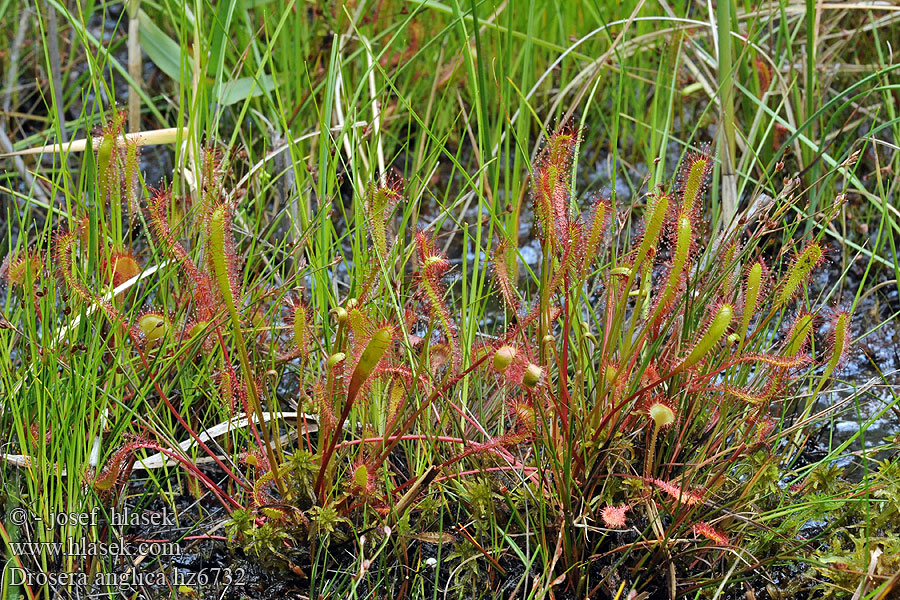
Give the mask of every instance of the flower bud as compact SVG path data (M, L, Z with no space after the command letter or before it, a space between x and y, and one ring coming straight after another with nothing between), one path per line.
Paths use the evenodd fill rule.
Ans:
M346 354L342 352L338 352L329 356L327 363L328 368L332 368L346 359Z
M651 405L648 411L650 418L654 421L656 428L660 428L669 426L674 422L675 418L674 410L663 402L656 402Z
M532 363L529 363L523 374L522 381L522 385L527 388L532 389L538 384L543 374L543 369L539 366Z
M492 362L495 370L501 373L505 372L516 355L516 349L508 345L504 345L495 351Z
M155 346L159 344L162 339L166 334L168 330L168 325L164 317L156 313L146 313L139 318L137 324L138 329L142 332L148 345Z

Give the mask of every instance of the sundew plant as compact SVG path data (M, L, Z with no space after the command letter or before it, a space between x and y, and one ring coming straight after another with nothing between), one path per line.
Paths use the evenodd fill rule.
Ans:
M11 92L4 95L4 160L0 313L0 425L3 431L2 598L450 598L888 598L900 588L898 404L888 336L897 332L895 74L884 40L896 21L891 11L785 2L757 12L733 2L678 2L660 12L639 2L606 9L583 3L549 9L474 2L471 7L429 2L272 3L69 3L55 1L27 7L0 6L13 83L24 51L50 83L39 110ZM821 29L823 21L863 41L852 51ZM856 82L825 74L832 58L859 76ZM68 91L78 81L92 93Z

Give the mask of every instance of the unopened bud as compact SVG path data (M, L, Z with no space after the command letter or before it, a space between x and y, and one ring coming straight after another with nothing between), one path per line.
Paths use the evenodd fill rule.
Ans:
M342 362L346 359L346 354L342 352L338 352L329 356L327 363L327 367L331 368Z
M501 373L505 372L516 355L516 349L508 345L504 345L495 351L492 362L495 370Z
M527 388L532 389L538 384L543 374L543 369L539 366L532 363L529 363L523 374L522 381L522 385Z
M675 414L672 408L662 402L655 402L649 409L648 413L657 428L665 427L672 424L675 419Z
M336 307L330 311L332 315L339 324L345 323L347 319L348 313L346 309L342 307Z

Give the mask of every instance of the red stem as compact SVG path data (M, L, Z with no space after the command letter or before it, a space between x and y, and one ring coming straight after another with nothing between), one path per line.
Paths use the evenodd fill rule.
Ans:
M571 321L569 306L569 273L564 274L564 318L563 341L561 362L558 366L559 374L559 395L561 400L560 405L560 418L563 429L564 437L568 439L569 435L569 419L568 414L570 399L567 387L567 379L569 340Z
M140 349L140 346L129 326L125 328L136 349L144 367L151 375L151 382L159 396L179 423L185 429L200 448L204 450L223 471L236 482L247 490L252 489L249 485L236 476L232 470L228 468L220 458L208 447L194 430L190 426L175 408L162 389L156 377L156 373L151 370L148 362L144 354ZM236 506L240 506L235 500L226 494L229 501Z
M216 484L197 468L197 466L175 452L165 448L154 442L135 442L130 444L131 448L146 448L155 450L181 464L199 479L213 492L224 505L226 499L236 508L241 508L241 505L227 494Z
M366 443L372 443L397 440L402 441L425 440L431 440L449 443L468 444L473 443L459 438L440 436L416 435L400 435L398 436L386 436L367 438L339 443L335 447L335 449L340 449Z

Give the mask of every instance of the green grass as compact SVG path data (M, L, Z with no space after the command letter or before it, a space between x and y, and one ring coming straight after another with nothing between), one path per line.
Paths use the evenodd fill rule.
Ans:
M480 595L625 597L631 589L667 597L674 583L679 597L724 596L788 580L800 598L819 590L840 596L885 597L897 568L897 427L886 440L867 432L900 415L892 371L822 377L830 349L824 318L810 347L819 364L799 370L771 407L776 426L755 452L741 451L746 406L713 411L705 392L682 393L701 367L675 374L663 393L687 419L661 431L648 460L649 427L634 426L643 404L617 411L593 401L613 392L608 356L635 360L613 366L631 396L665 367L652 357L670 347L683 358L728 282L760 255L782 276L804 241L827 245L830 277L813 279L790 309L775 306L746 349L775 353L796 310L822 311L836 304L853 312L852 342L877 364L886 331L896 333L900 223L897 194L900 71L891 50L900 13L859 3L772 2L538 2L357 0L353 2L141 2L133 23L120 3L0 1L0 56L4 62L2 129L16 151L117 130L115 114L140 73L140 131L179 127L176 142L141 148L145 180L128 192L99 185L127 174L105 163L102 139L79 151L1 159L0 255L14 259L29 250L41 258L0 295L0 431L4 431L5 545L6 571L22 566L54 573L121 569L114 560L15 553L13 542L110 539L102 527L68 526L53 530L10 521L10 510L23 505L39 516L127 505L186 507L185 495L199 499L172 538L218 535L235 504L253 511L260 521L227 526L250 559L317 597L467 597ZM668 186L681 160L709 142L715 158L684 294L655 329L645 322L664 284L669 245L625 276L657 186ZM539 246L531 177L547 141L565 123L580 129L570 171L559 175L571 209L586 210L595 195L613 190L616 214L588 272L553 284L553 274L566 272L565 244ZM496 262L505 267L521 305L541 307L534 327L516 332L517 349L543 368L542 401L534 403L522 382L491 377L489 355L524 317L500 300ZM173 189L165 220L214 291L237 299L204 307L198 285L145 208L159 185ZM382 324L391 326L391 362L408 368L412 382L357 372L359 357ZM750 217L747 243L726 261L710 242L764 195L776 198L766 221ZM713 485L699 508L667 503L665 491L629 477L649 470L686 485ZM115 297L108 265L111 249L135 252L142 271ZM373 224L371 189L400 177L382 245ZM216 251L205 229L216 201L234 208L224 239L234 238L234 252ZM71 282L59 278L59 234L78 229L85 218ZM301 413L234 428L212 441L200 435L249 408L251 413ZM132 459L152 456L158 446L204 469L202 476L171 461L156 469L127 471ZM159 346L127 328L150 310L170 323ZM603 525L603 507L632 503L625 534ZM694 534L691 525L711 520L731 538L723 549ZM142 74L127 63L130 25L149 59ZM49 588L5 585L1 597L52 597ZM727 370L734 385L749 386L760 377L758 365ZM438 282L424 272L441 250L451 263ZM293 317L300 302L310 339L297 347ZM359 400L333 391L355 375L365 384ZM838 439L834 424L858 421L859 431ZM529 417L539 423L526 439L514 438ZM634 333L655 341L643 352L633 345ZM435 241L436 249L416 245L418 229ZM155 447L125 454L136 438ZM411 391L397 407L392 386ZM866 580L875 548L885 553ZM727 351L718 344L715 364L726 365ZM157 597L189 597L178 588ZM223 156L216 172L205 157ZM203 334L184 335L200 320ZM603 433L605 417L619 435Z

